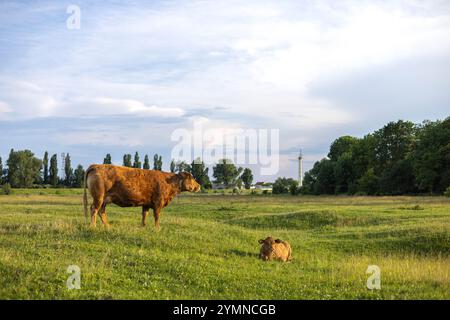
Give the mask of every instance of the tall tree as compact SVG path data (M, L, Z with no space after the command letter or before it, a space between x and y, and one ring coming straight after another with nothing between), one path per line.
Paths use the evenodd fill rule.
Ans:
M30 150L16 151L11 150L9 158L7 161L8 169L8 181L12 187L30 187L36 182L40 181L40 171L42 166L42 162L37 158L34 155Z
M358 139L357 143L352 146L351 153L352 164L356 177L361 178L370 168L374 168L376 163L374 150L375 148L375 139L373 134L366 134L362 139Z
M400 120L396 122L390 122L378 130L359 139L346 136L336 139L330 147L329 158L315 163L313 168L305 174L304 185L304 192L319 193L332 193L332 187L335 193L348 193L361 192L369 194L388 194L392 195L422 192L437 193L442 193L450 183L450 117L442 121L425 121L420 125L416 125L412 122Z
M112 164L112 159L111 154L108 153L108 155L107 153L103 161L103 164Z
M305 174L304 184L306 189L315 194L334 194L335 192L334 162L326 158L314 163L314 167Z
M384 170L381 175L379 181L379 194L396 195L400 195L405 194L416 193L417 191L413 169L412 164L410 159L404 159L397 161Z
M191 168L190 165L183 161L180 161L176 163L175 172L179 173L182 172L191 172Z
M136 168L141 168L141 163L139 155L137 151L136 151L134 156L134 160L133 167Z
M154 154L153 161L153 170L158 170L158 154Z
M123 166L128 167L132 167L132 160L131 162L132 157L131 154L124 154L123 159Z
M231 160L225 159L221 159L213 168L213 176L215 179L215 183L223 184L227 187L231 186L235 184L237 179L243 170L241 167L237 168Z
M194 178L203 188L207 189L211 188L211 184L208 173L209 169L205 166L204 162L199 159L192 161L190 168L190 172Z
M358 138L353 137L349 136L343 136L337 139L331 144L329 154L328 152L328 157L333 161L337 161L339 157L345 153L351 152L352 149L354 145L358 142Z
M378 193L379 189L379 177L374 174L374 170L373 168L369 168L357 181L358 185L357 189L359 193L360 192L370 195L374 195Z
M11 160L14 161L14 149L11 149L9 155L8 159L7 159L6 163L7 167L8 165L7 174L5 178L6 182L10 184L11 186L11 177L15 175L14 169L15 171L15 166L13 166L9 167L8 163L9 159L13 159Z
M431 193L442 193L450 184L450 116L443 121L437 121L433 122L427 121L422 124L418 134L419 140L414 152L411 155L413 170L418 188L423 191Z
M50 161L49 176L49 183L54 187L56 187L57 186L59 181L58 174L58 166L57 155L55 154L51 157Z
M143 170L144 169L149 170L150 168L149 158L147 154L146 154L144 158Z
M64 169L65 177L64 184L69 187L72 185L73 177L73 170L71 166L71 160L70 155L68 152L64 159Z
M3 166L2 159L0 156L0 185L3 184Z
M48 153L49 152L45 151L43 161L43 182L44 184L48 184L49 182L49 174L48 170L49 160Z
M71 184L75 187L83 187L84 177L85 170L84 170L82 165L78 165L74 172L73 184Z
M380 129L374 132L373 136L375 141L374 147L375 159L375 173L381 175L383 170L389 167L398 161L405 159L413 149L416 138L415 136L417 129L413 122L400 120L396 122L390 122Z
M170 165L170 172L175 173L176 167L176 163L174 159L172 159Z
M336 187L335 188L335 194L344 193L349 193L351 194L356 192L356 181L358 177L353 164L352 154L351 150L350 150L340 155L334 163L334 175Z
M251 169L247 168L245 168L241 176L242 182L244 183L244 187L249 190L253 181L253 175Z
M162 169L162 156L160 156L157 154L155 154L153 158L153 168L154 170L158 170L161 171Z

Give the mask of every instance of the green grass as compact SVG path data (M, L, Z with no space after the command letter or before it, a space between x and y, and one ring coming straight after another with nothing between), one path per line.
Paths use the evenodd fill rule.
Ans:
M175 199L163 212L161 232L156 232L151 222L146 228L140 226L140 209L111 206L107 210L111 226L107 229L100 225L94 230L85 225L82 211L81 190L38 189L34 190L14 190L14 195L0 196L0 298L5 299L357 299L450 299L450 200L442 197L314 197L230 195L212 194L184 195ZM257 259L259 248L257 240L270 235L290 241L295 259L291 263L263 262ZM367 267L373 264L381 267L381 290L366 289ZM68 265L78 265L81 269L81 290L68 290L66 285Z

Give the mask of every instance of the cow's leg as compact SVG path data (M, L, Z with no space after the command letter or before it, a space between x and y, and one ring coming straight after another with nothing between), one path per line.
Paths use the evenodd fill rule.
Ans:
M155 224L155 226L158 231L160 230L160 226L159 222L160 214L161 209L159 208L155 208L153 209Z
M100 217L103 224L103 225L108 226L106 210L106 206L109 202L105 199L98 213Z
M96 225L96 217L99 212L100 208L101 209L103 201L103 197L94 197L93 202L91 206L91 226L95 227Z
M92 204L90 209L91 213L91 221L90 225L95 227L96 226L96 222L97 210L96 212L94 204Z
M145 226L146 224L146 220L149 213L149 207L147 207L143 206L142 209L142 226Z

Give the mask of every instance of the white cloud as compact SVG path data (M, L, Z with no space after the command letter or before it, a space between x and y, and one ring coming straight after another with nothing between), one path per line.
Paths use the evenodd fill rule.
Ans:
M450 48L450 15L431 16L427 15L415 15L402 10L400 6L393 7L388 5L359 2L347 10L335 12L339 16L338 23L331 21L325 24L320 21L302 21L290 22L280 21L275 26L268 24L262 23L258 34L263 35L259 42L252 39L241 46L253 52L259 49L274 47L269 53L263 52L257 56L251 65L256 78L276 86L306 91L308 85L316 81L325 80L330 77L351 72L359 68L367 68L401 59L417 56L448 52Z
M83 103L90 106L82 110L83 114L90 113L98 115L99 114L121 115L121 114L145 116L147 117L151 116L164 117L180 117L185 114L184 110L180 108L165 108L153 105L149 106L146 105L140 101L132 99L118 99L103 97L93 98L92 101L86 101Z
M72 88L68 87L63 88L64 91L59 91L62 86L46 83L44 78L41 85L28 81L13 81L9 82L5 79L0 80L2 87L1 91L2 95L9 102L0 102L0 113L8 113L10 119L27 119L56 116L57 117L74 117L100 115L133 115L147 117L178 118L182 116L186 113L182 108L166 107L162 107L154 105L148 105L136 99L126 99L94 96L96 89L95 87L90 88L92 96L84 97L75 96L74 98L69 94ZM85 91L77 89L76 92ZM89 92L84 92L84 94L89 94Z
M395 3L355 1L344 1L337 4L333 1L321 1L308 3L288 2L270 2L263 6L257 0L238 5L234 1L170 3L154 7L106 7L98 11L91 6L80 4L83 10L92 14L92 19L85 17L82 28L85 34L70 37L65 29L53 28L46 33L37 35L37 44L28 51L28 60L33 61L27 78L54 93L36 98L36 106L28 106L31 110L21 115L46 115L58 113L55 107L76 96L95 103L84 110L90 114L96 112L110 114L108 108L121 114L127 112L169 117L183 115L184 109L225 105L232 111L250 114L263 111L268 117L284 123L301 113L312 121L339 119L339 123L350 119L331 101L327 101L327 113L317 106L323 104L308 97L308 85L362 68L368 68L414 55L430 55L449 51L450 19L449 11L436 12L437 3L432 2L424 6L421 2L401 1ZM64 61L44 70L51 48L65 57ZM16 110L24 106L7 101ZM80 112L63 109L76 117ZM71 78L71 74L82 74L82 77ZM51 86L42 82L50 78ZM60 41L66 41L66 46L61 46ZM326 115L319 118L315 114Z
M106 146L135 147L144 145L146 140L144 136L138 135L136 130L134 135L129 132L125 132L121 129L117 130L111 127L106 127L100 128L88 128L84 131L78 131L62 132L61 134L54 138L58 143L68 146L77 145Z
M0 82L1 87L0 92L1 95L8 105L9 114L9 118L14 119L24 119L49 116L53 115L55 109L58 105L58 101L41 87L33 83L26 81L1 79Z
M3 119L5 119L7 115L8 112L9 114L12 110L12 108L6 102L0 101L0 120Z

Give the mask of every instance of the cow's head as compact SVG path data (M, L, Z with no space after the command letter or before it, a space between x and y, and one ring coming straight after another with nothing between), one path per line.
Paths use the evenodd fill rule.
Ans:
M196 192L200 191L201 187L200 185L194 178L190 173L184 172L182 172L177 174L180 180L180 187L181 191L185 191Z

